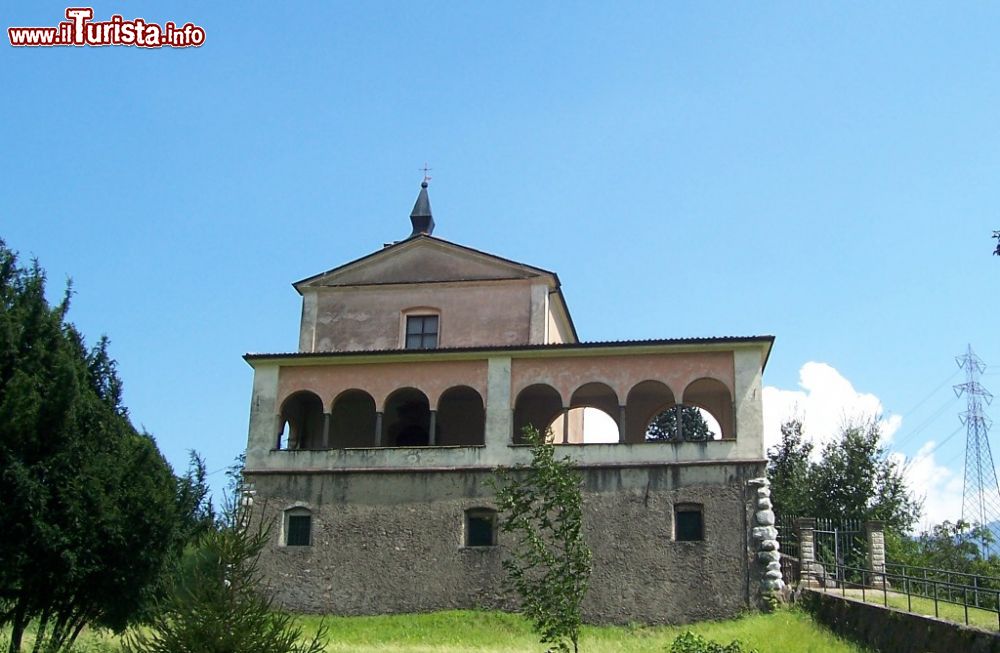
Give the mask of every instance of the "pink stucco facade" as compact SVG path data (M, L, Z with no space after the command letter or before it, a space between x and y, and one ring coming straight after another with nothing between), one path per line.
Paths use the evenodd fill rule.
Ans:
M427 285L367 286L348 290L336 288L322 289L316 292L316 308L315 327L305 324L299 348L305 351L348 351L402 349L406 315L436 315L440 317L439 346L443 348L527 344L543 344L531 342L532 293L530 280L512 280L508 282L458 282Z
M774 338L763 336L581 343L554 273L444 241L422 232L363 258L295 283L303 304L297 349L288 353L246 355L254 373L245 474L274 534L260 561L281 606L291 610L362 614L511 605L497 592L508 543L500 536L483 546L470 541L471 515L495 514L493 469L530 462L531 449L521 444L524 427L547 430L560 455L570 458L580 471L586 538L594 553L594 572L584 612L588 621L669 623L734 615L752 606L750 578L755 575L748 525L754 513L747 482L763 473L762 374ZM699 541L681 541L677 527L679 506L690 512L694 506L704 524ZM711 417L718 428L706 437L685 425L693 411ZM433 317L433 334L409 343L406 330ZM308 520L306 540L291 537L290 519ZM417 218L430 218L425 187L414 209Z

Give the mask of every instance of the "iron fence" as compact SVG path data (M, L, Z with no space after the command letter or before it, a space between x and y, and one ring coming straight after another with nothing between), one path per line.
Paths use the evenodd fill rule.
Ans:
M972 597L973 607L991 610L1000 610L1000 578L947 570L894 563L886 563L885 568L890 575L917 579L912 588L912 593L926 597L931 597L933 582L942 582L950 586L967 588L968 593Z
M883 606L889 607L889 597L905 596L907 611L913 612L913 597L932 600L934 605L934 616L940 619L940 603L963 606L965 624L969 624L969 609L972 608L994 613L997 617L997 626L1000 630L1000 578L957 573L944 570L893 564L887 564L884 572L860 567L852 567L837 564L837 576L846 580L840 583L841 594L846 596L849 589L860 590L862 600L867 601L869 597L876 598L881 594ZM920 575L910 575L904 571L919 571Z
M799 548L799 535L796 525L797 517L781 515L777 515L776 526L778 533L777 540L779 544L780 561L782 576L786 583L797 583L800 573Z

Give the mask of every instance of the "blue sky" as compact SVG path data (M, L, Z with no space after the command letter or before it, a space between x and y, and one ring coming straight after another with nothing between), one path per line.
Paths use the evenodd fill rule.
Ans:
M0 44L0 133L7 155L0 159L0 236L25 256L38 256L56 295L68 276L77 291L70 317L92 340L109 335L134 421L152 431L170 461L182 469L191 447L206 455L210 472L225 467L245 444L251 377L243 352L295 350L300 304L291 282L363 255L409 234L408 217L426 160L432 168L431 198L440 237L559 272L582 339L766 334L778 337L764 382L816 405L855 394L870 394L892 420L895 448L910 457L944 440L914 483L918 492L953 493L934 516L950 516L963 461L954 358L970 343L990 366L983 380L1000 394L1000 353L995 306L1000 257L992 257L991 230L1000 228L1000 49L996 37L1000 6L983 3L436 3L94 2L95 16L197 23L207 31L205 46L184 50L129 48L16 48ZM3 25L55 26L67 5L33 0L0 7Z

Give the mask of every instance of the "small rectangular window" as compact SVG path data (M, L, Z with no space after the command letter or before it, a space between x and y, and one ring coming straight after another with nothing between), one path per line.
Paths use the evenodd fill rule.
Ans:
M701 541L704 539L703 524L703 513L700 505L685 505L677 506L675 510L675 541Z
M490 547L496 545L496 512L485 508L466 511L466 547Z
M311 543L311 515L290 515L287 517L286 540L287 546L309 546Z
M429 315L425 316L407 316L405 349L432 349L437 347L438 341L438 316L434 315Z

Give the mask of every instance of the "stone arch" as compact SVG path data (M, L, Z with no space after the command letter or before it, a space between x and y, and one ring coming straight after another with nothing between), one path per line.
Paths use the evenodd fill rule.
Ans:
M485 410L483 400L479 392L468 386L461 385L449 388L443 392L438 400L435 424L435 444L445 446L472 446L485 444Z
M278 449L319 449L324 447L323 436L323 428L324 420L322 400L313 392L306 390L302 390L289 395L282 403L280 417L281 431L278 438Z
M376 406L374 398L366 391L358 389L349 389L339 394L333 402L330 420L330 446L336 448L359 448L376 446Z
M389 395L385 402L382 437L381 441L384 447L427 446L430 441L430 411L428 398L422 391L411 387L399 388Z
M538 383L526 387L519 392L515 402L513 425L514 426L513 441L517 444L525 443L522 437L522 429L529 424L541 431L545 430L561 412L563 407L562 397L556 389L544 383Z
M627 396L626 407L626 416L625 441L631 443L640 443L646 440L647 427L654 416L676 404L674 393L665 383L655 380L647 380L636 384L632 387Z
M703 377L693 381L686 386L683 393L683 404L696 407L707 412L719 426L719 437L714 439L729 439L734 438L733 400L729 388L720 380L709 377Z
M571 443L619 442L619 420L620 414L618 397L614 390L603 382L590 382L582 385L573 392L570 401L570 409L567 414L568 424L567 441ZM558 442L562 438L562 416L556 418L552 428Z

